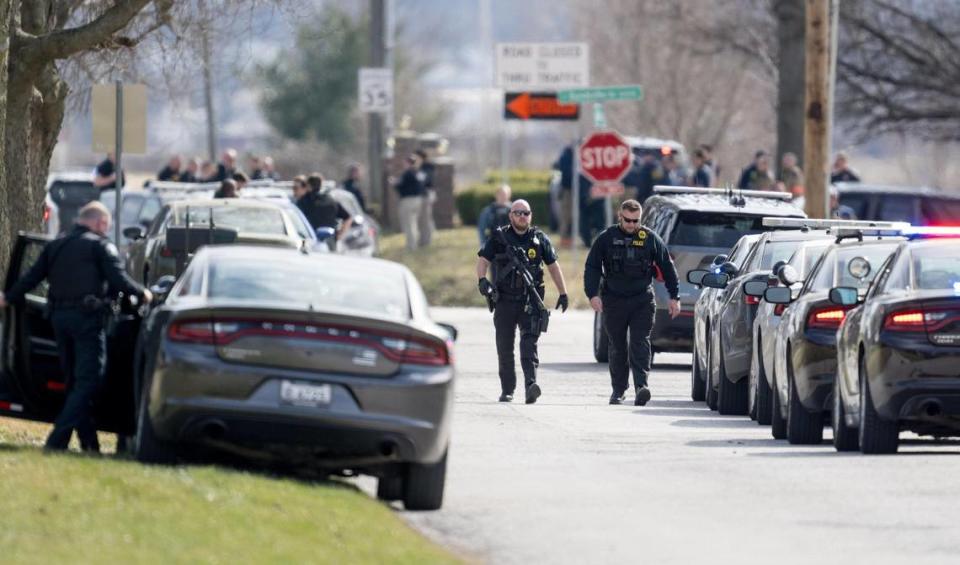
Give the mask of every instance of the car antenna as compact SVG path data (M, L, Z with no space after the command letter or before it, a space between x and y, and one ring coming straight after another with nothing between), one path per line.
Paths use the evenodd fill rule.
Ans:
M208 240L208 244L212 245L213 243L215 224L214 218L213 207L210 207L209 212L209 225Z

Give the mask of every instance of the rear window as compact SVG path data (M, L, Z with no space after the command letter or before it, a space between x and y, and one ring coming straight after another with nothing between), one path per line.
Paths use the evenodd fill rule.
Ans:
M916 200L914 196L906 195L882 195L879 201L878 221L904 221L910 223L917 223L915 206Z
M261 262L234 258L217 260L211 265L208 292L209 298L257 302L277 302L294 304L315 309L347 309L380 316L386 314L392 318L408 320L410 310L404 281L399 274L384 273L374 261L367 265L351 264L349 268L332 268L328 262L297 258L291 261L288 254L284 258L270 261L265 265Z
M916 281L916 288L922 290L951 290L960 291L960 249L955 245L936 245L913 250L912 254L914 265L914 273Z
M841 204L851 208L858 219L868 219L868 214L869 194L859 193L854 193L850 194L841 194L839 198Z
M947 225L949 226L960 225L960 200L941 198L923 198L921 201L921 212L924 224L927 225L942 226Z
M189 208L189 219L190 225L199 227L209 225L211 220L210 215L213 214L213 222L216 227L225 227L237 229L240 234L286 235L286 228L283 215L279 210L271 208L245 207L216 207L212 208L199 206ZM177 209L177 215L171 225L180 226L186 226L186 208Z
M98 198L100 194L100 190L91 182L76 182L56 181L51 184L49 191L51 199L60 207L74 207L78 208Z
M762 217L720 213L710 213L691 211L681 211L669 240L669 246L687 246L721 248L729 249L744 235L759 233L766 231L762 225Z
M824 258L824 262L817 274L811 288L815 291L825 291L837 286L866 288L877 274L880 267L896 249L896 243L889 245L875 245L846 247L834 251L828 256ZM872 268L869 274L863 279L857 279L848 272L848 263L855 257L862 257L868 260Z

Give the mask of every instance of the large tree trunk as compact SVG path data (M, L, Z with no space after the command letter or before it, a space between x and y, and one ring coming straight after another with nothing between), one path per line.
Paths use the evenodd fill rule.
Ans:
M786 152L794 152L802 164L804 157L804 122L805 16L805 4L796 0L774 0L774 12L776 17L779 48L778 60L779 64L777 124L777 160Z
M0 226L10 225L10 215L6 205L6 195L10 193L7 181L5 154L5 141L3 132L5 131L5 120L7 113L7 87L8 77L7 73L11 31L12 27L11 16L13 6L16 0L0 0L0 195L4 195L0 199ZM0 230L0 273L5 273L8 254L12 244L9 234L6 230Z

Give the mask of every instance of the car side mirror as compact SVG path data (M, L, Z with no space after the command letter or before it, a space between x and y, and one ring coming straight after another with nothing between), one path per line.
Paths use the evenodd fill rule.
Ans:
M858 289L854 287L837 287L831 289L829 293L829 300L834 304L845 306L852 306L856 305L860 302Z
M736 277L739 272L737 265L733 263L728 261L723 263L720 267L721 272L728 275L731 278Z
M729 256L725 254L721 254L716 256L713 260L712 264L715 266L719 266L727 262L728 257Z
M144 238L145 234L144 228L140 226L130 226L122 230L123 236L129 240L134 241L139 240Z
M777 277L783 285L788 287L800 281L800 277L795 268L790 265L784 265L777 273Z
M788 304L792 302L793 298L792 293L792 289L786 286L782 287L768 287L763 294L764 300L773 304Z
M175 284L177 279L171 275L164 275L158 279L150 289L151 292L157 300L161 302L166 299L167 296Z
M702 285L709 288L722 289L726 288L730 278L726 273L707 273L702 280Z
M448 332L450 336L451 341L456 341L458 337L458 331L456 327L450 324L446 323L438 323L437 324Z
M323 242L328 240L334 237L336 232L333 228L329 227L321 227L316 229L316 235L318 240Z
M686 276L687 282L696 286L702 286L702 281L704 277L710 272L699 268L698 270L692 270L688 271Z
M763 281L749 281L744 284L744 294L755 297L762 297L768 288L770 288L767 282Z

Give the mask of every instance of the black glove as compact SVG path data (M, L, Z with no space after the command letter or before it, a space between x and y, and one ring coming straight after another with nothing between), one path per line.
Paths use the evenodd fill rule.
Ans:
M565 294L561 294L558 299L556 309L561 309L564 314L569 306L568 296Z
M490 281L484 277L479 279L478 286L479 291L481 295L487 298L491 296L494 290L494 288Z

